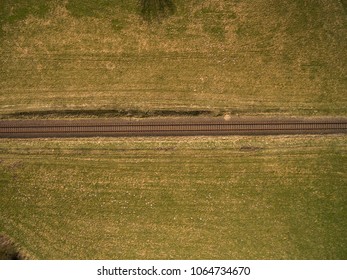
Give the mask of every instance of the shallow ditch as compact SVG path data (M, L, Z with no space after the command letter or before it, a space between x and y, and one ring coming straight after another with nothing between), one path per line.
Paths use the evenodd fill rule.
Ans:
M39 119L62 118L103 118L126 117L135 117L139 118L154 117L164 117L205 116L219 116L223 113L217 113L212 111L206 110L189 110L185 111L173 110L152 110L148 111L131 109L127 110L119 109L121 110L58 110L36 111L30 111L18 112L7 114L0 115L0 119Z

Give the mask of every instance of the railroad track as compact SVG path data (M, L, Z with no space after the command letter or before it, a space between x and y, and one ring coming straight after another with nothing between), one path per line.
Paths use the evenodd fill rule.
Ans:
M194 120L190 119L143 120L135 121L113 120L73 120L68 121L50 120L32 120L0 121L0 138L24 138L47 137L87 137L110 136L114 137L121 136L177 136L200 135L260 135L283 134L324 134L347 133L347 119L321 119L317 120L297 119L286 119L282 120L276 119L238 119L227 121L221 118L199 119Z

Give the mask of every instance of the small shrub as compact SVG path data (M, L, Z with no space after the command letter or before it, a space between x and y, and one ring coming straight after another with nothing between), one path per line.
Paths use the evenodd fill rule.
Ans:
M156 20L160 21L162 19L175 13L176 9L176 7L173 1L171 0L140 0L141 9L141 13L144 19L148 21Z

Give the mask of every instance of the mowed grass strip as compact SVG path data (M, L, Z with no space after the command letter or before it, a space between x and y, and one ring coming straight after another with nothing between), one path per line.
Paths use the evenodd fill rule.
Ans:
M0 231L12 238L27 257L41 259L343 259L347 257L346 165L346 135L334 136L236 137L135 138L131 139L109 138L58 140L0 140Z
M175 13L159 22L153 19L150 24L143 18L138 0L120 1L55 0L50 1L16 0L6 1L0 5L0 116L13 113L61 110L63 117L66 110L137 110L141 111L164 110L207 110L213 112L229 111L233 113L251 114L328 115L345 115L347 106L346 93L347 83L346 74L347 16L340 0L291 0L287 1L267 0L205 0L201 1L185 0L175 0Z

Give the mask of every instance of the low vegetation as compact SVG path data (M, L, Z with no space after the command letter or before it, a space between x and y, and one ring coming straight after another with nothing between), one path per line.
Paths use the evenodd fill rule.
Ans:
M60 111L62 118L65 110L131 110L149 112L156 110L229 112L239 114L334 115L346 115L346 67L347 19L344 7L339 0L291 0L287 1L267 0L244 1L240 0L175 0L130 0L126 1L112 0L4 0L0 5L0 118L13 113L14 117L30 112L38 117L42 111ZM144 20L158 16L159 20Z
M141 13L144 18L145 19L149 21L156 20L160 21L163 18L165 18L170 15L174 14L176 8L174 3L173 0L142 0L140 1L141 7Z
M39 259L347 259L346 165L347 161L346 136L220 137L148 138L117 139L107 138L83 139L0 140L0 231L10 236L30 258Z

